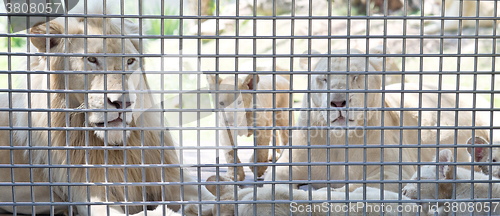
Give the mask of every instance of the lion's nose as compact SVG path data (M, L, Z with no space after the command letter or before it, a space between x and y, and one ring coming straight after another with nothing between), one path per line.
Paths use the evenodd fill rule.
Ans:
M343 101L331 101L330 105L332 106L330 107L344 107L346 106L346 102L345 100Z
M120 100L121 98L118 100L112 101L109 97L108 99L108 103L115 107L117 109L124 109L128 108L133 104L131 103L133 102ZM122 105L124 105L123 102L125 102L125 107Z

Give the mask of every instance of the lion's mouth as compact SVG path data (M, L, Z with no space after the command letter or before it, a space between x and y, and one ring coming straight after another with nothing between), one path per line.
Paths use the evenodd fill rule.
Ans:
M339 117L331 121L331 123L334 123L338 121L341 122L345 122L346 120L344 116L339 116ZM352 119L348 119L349 122L354 122L354 120Z
M119 117L111 121L108 121L107 123L107 127L116 127L123 126L123 120ZM98 127L103 127L105 126L105 122L101 122L99 123L95 123L95 126Z

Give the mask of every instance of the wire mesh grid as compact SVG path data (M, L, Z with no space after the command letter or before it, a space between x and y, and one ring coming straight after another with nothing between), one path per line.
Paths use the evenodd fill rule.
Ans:
M292 0L99 0L63 1L33 0L23 1L5 0L1 15L0 74L0 213L8 215L31 214L69 215L425 215L497 215L500 170L497 165L499 132L499 85L496 78L498 2L485 0L354 0L332 1Z

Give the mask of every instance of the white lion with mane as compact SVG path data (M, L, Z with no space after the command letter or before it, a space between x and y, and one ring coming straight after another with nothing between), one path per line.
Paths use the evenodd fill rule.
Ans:
M78 215L108 215L108 203L110 215L136 214L143 215L146 210L145 205L158 205L162 202L128 205L113 202L147 202L160 201L215 200L204 186L184 185L182 197L180 184L163 185L174 182L193 182L188 172L175 164L180 164L170 132L161 129L161 112L135 112L134 108L156 108L151 95L135 93L142 89L145 93L149 89L146 76L122 72L143 71L142 59L138 57L140 46L139 39L120 36L139 34L139 27L128 20L72 17L68 18L67 29L62 18L47 23L38 23L30 29L32 45L41 53L50 54L31 57L30 71L50 71L51 73L30 74L28 87L37 92L5 94L0 95L0 106L4 108L11 106L16 110L12 112L0 111L0 127L13 127L13 130L0 130L0 146L4 147L0 152L0 163L4 166L19 166L23 168L0 168L0 183L23 183L23 186L0 186L0 202L73 202ZM34 207L27 205L9 206L0 206L0 211L27 214L47 214L52 211L69 211L66 205L55 205L51 211L51 205L38 205ZM187 215L198 214L198 205L189 205L183 210ZM180 215L172 210L178 210L181 206L168 204L166 215ZM148 211L148 215L163 215L162 206ZM203 205L203 215L211 215L210 205ZM62 34L82 36L68 38L56 36ZM91 37L85 39L86 35L103 35L107 38ZM94 73L83 74L77 71L98 71ZM31 183L43 185L30 187ZM39 108L43 111L29 111ZM102 9L95 14L103 14ZM51 34L49 38L42 35ZM104 90L113 92L105 94Z

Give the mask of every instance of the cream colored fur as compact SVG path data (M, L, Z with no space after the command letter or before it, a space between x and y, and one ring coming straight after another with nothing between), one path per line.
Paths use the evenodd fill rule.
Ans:
M286 127L290 126L289 111L277 111L273 112L273 106L277 109L290 107L289 101L290 93L281 93L275 94L275 99L272 93L258 93L259 90L273 90L273 84L276 90L290 90L290 82L281 76L262 76L249 74L243 79L237 79L238 86L235 88L235 76L223 78L219 77L217 81L215 75L207 75L210 90L252 90L256 90L255 97L256 101L253 100L255 94L249 93L245 93L237 94L235 99L235 93L222 93L214 94L214 100L217 100L218 107L224 109L238 109L242 111L225 111L219 113L219 125L224 127L233 126L243 127L243 130L231 130L231 136L228 136L228 130L220 130L221 145L226 146L233 146L234 139L233 134L240 136L249 136L254 135L254 130L245 130L246 127L254 127L254 122L256 127L270 127L277 126ZM289 135L287 130L279 130L279 143L277 138L273 139L273 130L255 130L256 145L261 146L268 146L270 142L276 142L276 145L284 145L288 143ZM268 149L257 150L257 163L267 163L271 158L280 156L273 154L270 158ZM232 149L225 152L226 161L229 163L241 163L238 157L234 158L234 151ZM257 166L255 175L259 177L263 175L268 166ZM240 181L245 178L243 167L239 166L237 169L237 179ZM229 166L227 176L234 179L234 169ZM255 108L260 109L268 109L269 111L261 111L257 112L247 111ZM252 156L249 161L254 164L254 156ZM291 121L293 126L293 112ZM253 167L249 168L255 172Z
M353 202L351 200L381 200L381 193L380 189L376 188L367 187L364 194L362 187L349 193L348 205L344 203L336 203L324 204L329 200L346 200L346 193L330 190L326 187L318 190L313 190L309 195L308 191L293 189L291 192L288 186L280 185L276 185L273 194L273 189L271 185L257 188L255 200L270 204L257 204L255 215L267 215L286 216L293 212L292 216L308 216L310 211L312 216L326 216L330 209L330 215L345 215L344 211L348 211L350 215L363 215L363 204L366 210L366 215L381 215L380 211L378 211L376 206L380 207L380 203ZM234 193L235 185L210 185L206 187L215 195L219 191L221 201L235 201L246 202L254 200L254 187L238 189L238 196L235 200ZM383 190L385 211L385 215L399 215L396 211L398 204L393 202L397 202L397 200L410 200L404 196L400 198L398 193ZM215 204L213 208L213 214L217 216L219 211L221 216L231 216L235 215L235 204ZM254 216L254 204L238 204L238 216ZM416 215L416 211L421 211L417 205L413 203L405 203L399 208L404 210L401 215ZM343 206L353 206L352 209L338 211ZM223 176L219 176L219 181L232 181ZM207 181L215 182L217 177L211 176ZM311 206L307 205L308 200L317 201ZM276 203L273 210L272 201L287 202L285 203ZM317 202L323 200L325 202ZM405 213L404 209L408 210Z
M472 186L471 183L464 183L454 182L454 179L465 181L463 180L487 181L491 177L479 172L473 172L473 177L470 170L459 167L455 169L454 165L444 164L440 164L439 166L433 165L428 165L422 166L419 173L416 172L411 179L414 180L438 180L443 182L437 185L434 183L408 183L403 189L403 194L412 199L418 199L418 195L420 192L420 199L452 199L459 204L461 199L469 200L471 199L488 199L490 191L491 189L491 199L500 198L500 183L494 183L500 181L497 177L492 177L493 182L490 188L490 183L479 183L474 182ZM447 149L439 151L439 156L437 162L448 163L453 163L453 153ZM489 207L492 210L491 215L498 215L500 212L500 208L496 208L495 204ZM471 215L472 211L466 211L462 212L459 210L456 215ZM487 212L479 212L477 207L473 215L488 215ZM447 212L443 212L443 208L440 215L446 215ZM438 197L436 197L436 190L438 190ZM474 187L474 192L471 191L471 187ZM449 212L448 215L452 215L453 212ZM438 172L436 172L436 167L438 167ZM418 190L418 186L420 186L420 191ZM454 172L456 173L455 178L454 177ZM471 201L464 201L467 203Z
M291 179L289 179L289 166L276 166L276 172L268 172L264 179L287 180L323 180L331 180L334 187L343 187L338 190L345 190L345 184L339 183L335 184L335 180L364 180L381 180L380 165L345 165L333 163L358 162L376 162L406 162L431 161L436 154L436 147L421 148L421 152L416 148L406 148L398 149L399 144L430 144L435 145L438 140L440 144L454 144L454 130L441 130L438 138L436 129L422 129L420 137L417 129L405 129L402 135L399 130L401 118L405 127L419 125L426 126L436 127L437 123L437 111L422 111L404 111L401 116L400 111L379 111L379 107L400 108L402 93L386 93L382 104L382 93L367 93L365 98L364 93L349 93L348 98L344 92L332 92L329 96L325 93L310 93L310 101L305 94L302 107L320 108L321 111L300 112L297 126L306 128L310 123L309 130L295 130L292 135L291 146L304 146L309 144L314 146L325 145L325 148L302 149L285 150L277 163L281 163L332 162L328 167L324 165L302 166L294 165L291 169ZM367 89L381 89L381 75L370 74L366 76L356 71L375 71L373 64L380 61L371 58L367 69L364 57L351 57L349 76L330 74L329 89L345 90L347 81L350 89L365 89L365 78L368 85ZM383 180L409 179L416 170L416 165L383 165ZM438 97L437 93L423 93L421 107L437 107ZM403 108L419 107L419 94L403 93L404 99ZM312 81L311 90L326 90L326 75L312 75ZM331 71L346 71L346 57L331 57ZM454 112L448 112L442 111L440 117L440 126L455 126ZM471 112L460 111L457 125L462 126L470 126L472 122ZM455 94L441 94L441 107L455 107ZM458 130L457 143L465 143L471 135L471 130ZM476 113L475 125L489 125L489 115L484 116ZM457 148L458 161L471 161L465 148ZM347 98L350 109L338 109L328 102L334 100L338 104ZM383 134L383 144L396 148L383 148L383 155L380 148L358 148L362 145L381 145L381 134ZM460 101L460 107L471 107L472 98L461 94ZM317 63L314 71L326 71L327 63L326 58ZM384 183L384 190L399 191L398 184ZM383 120L383 127L397 127L393 129L388 128L382 131L377 129L363 130L363 124L372 127L380 127ZM487 101L477 96L477 107L490 105ZM326 150L326 144L337 146L349 146L348 152L342 148L333 148ZM476 134L488 138L488 131L476 130ZM405 89L419 89L418 85L406 83ZM316 188L325 187L325 183L310 183ZM395 90L402 84L396 84L384 88ZM348 186L351 191L362 185L352 184ZM313 127L329 125L331 129L327 130ZM378 183L366 184L371 187L381 187ZM346 52L344 49L331 52L337 54ZM436 87L423 86L423 90L429 90ZM365 99L367 108L365 116L363 109ZM362 53L356 50L350 51L355 54ZM332 110L328 113L327 108L331 106ZM346 132L345 125L351 127Z
M496 178L500 178L500 166L496 163L500 162L500 147L494 147L488 146L490 142L481 137L475 137L473 142L472 136L467 142L467 144L471 144L474 142L474 147L467 148L470 155L471 155L475 162L490 162L494 164L491 167L491 172L490 169L490 165L486 164L482 165L478 165L478 166L484 174L490 174ZM499 144L494 142L495 146ZM490 156L490 150L491 152L491 159Z
M479 27L492 27L494 23L493 19L499 15L500 15L500 11L497 5L497 12L494 11L495 1L468 1L446 0L444 2L445 11L444 15L445 19L444 24L444 31L455 31L459 29L460 24L459 19L452 19L461 16L467 18L462 20L462 28L475 28L477 19L467 19L472 17L491 18L484 20L479 20ZM442 0L431 0L425 2L425 15L440 15L442 12ZM441 20L432 20L425 22L429 24L423 28L426 34L435 34L441 32ZM479 3L479 13L477 16L477 7Z
M28 186L0 186L0 202L6 202L21 202L80 202L91 203L134 201L181 201L181 191L179 185L157 186L105 186L101 183L176 182L193 182L186 169L181 180L180 167L149 167L145 168L117 166L106 168L100 166L104 165L179 164L177 153L173 148L157 149L129 149L125 151L122 147L157 146L174 147L174 143L168 131L148 130L149 127L162 127L160 112L137 112L129 110L135 107L156 108L153 98L146 94L128 94L128 90L149 89L146 77L140 73L123 75L119 73L108 74L106 82L102 73L81 74L31 74L30 79L30 89L37 89L41 93L16 93L11 96L4 94L0 95L0 107L8 107L10 102L13 108L22 109L51 109L50 116L45 112L0 112L0 126L17 128L11 131L0 130L0 146L18 148L18 150L0 150L0 165L15 165L54 166L54 168L0 168L0 183L58 183L62 186L36 186L32 188ZM46 57L41 56L31 58L31 71L104 71L141 71L140 59L135 57L107 57L105 61L103 57L91 58L75 56L64 57L60 55L50 57L48 66ZM31 42L39 53L76 53L81 54L85 51L83 38L69 38L49 37L48 42L42 37L31 37ZM134 39L107 38L104 52L102 38L88 38L86 52L94 54L139 53L139 41ZM121 20L87 18L87 35L122 35ZM65 34L84 35L84 20L79 18L70 18L66 30L60 20L51 21L48 26L51 34ZM200 195L198 186L185 184L183 200L198 200L198 195L204 200L214 200L213 196L202 186ZM76 205L74 209L80 215L104 216L108 214L106 205ZM108 90L125 90L126 93L109 93L106 99L103 93L89 93L87 100L84 93L45 93L56 90L103 90L105 83ZM48 214L51 206L38 206L34 207L21 205L16 207L17 214ZM164 213L161 206L147 215L181 215L172 211L180 208L176 205L169 205ZM108 109L106 120L104 112L92 111L87 114L77 111L65 112L57 110L66 109L82 109L87 102L89 109ZM138 27L126 19L123 31L126 35L138 34ZM125 215L125 207L118 205L109 205L110 215ZM47 26L44 22L31 27L31 34L45 34ZM146 210L143 206L129 205L128 214L143 215ZM186 208L187 215L197 214L198 206L191 205ZM121 101L125 102L128 112L118 109L115 105ZM99 130L99 124L107 121L109 131ZM96 130L66 130L72 128L96 127ZM9 212L13 211L13 206L3 205L0 209ZM145 130L124 130L123 127L141 127ZM65 206L55 205L55 211L68 210ZM53 129L27 130L27 126L32 128L49 127ZM205 215L210 215L212 210L204 207ZM63 186L69 182L82 185ZM103 146L118 146L104 150ZM26 149L26 147L37 147L37 150ZM93 150L83 147L97 147ZM107 32L102 32L104 24ZM50 44L50 51L46 45ZM55 148L48 150L48 146Z
M398 66L394 57L387 57L383 58L378 56L377 58L370 58L371 65L375 70L380 71L389 71L393 72L402 70ZM309 70L309 65L311 65L313 71L315 66L321 58L300 58L300 67L305 70ZM385 85L387 85L401 82L401 74L386 74L385 77ZM379 45L373 47L369 49L369 54L391 54L390 50L386 48L384 51L384 45ZM311 54L320 54L320 52L311 49ZM308 52L307 50L302 54L307 54ZM385 59L385 65L383 64Z

